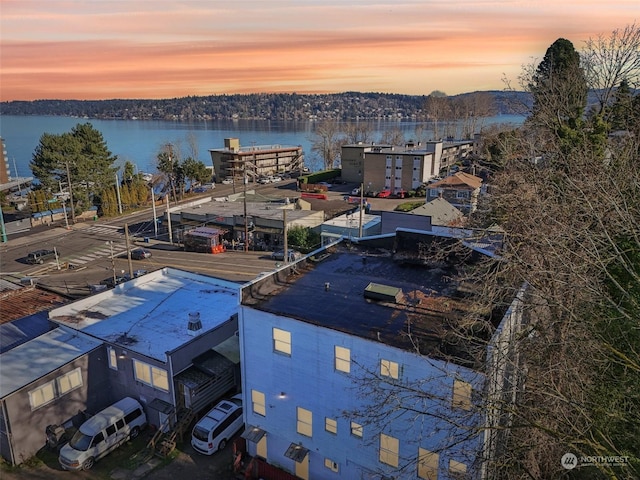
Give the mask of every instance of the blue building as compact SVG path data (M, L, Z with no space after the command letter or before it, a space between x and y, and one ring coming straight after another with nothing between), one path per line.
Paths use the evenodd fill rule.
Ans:
M398 231L395 235L362 241L355 247L340 242L243 287L239 317L242 379L245 404L247 452L303 479L421 479L480 478L492 438L487 427L500 423L483 408L487 392L500 395L499 352L479 346L489 344L502 348L494 336L497 331L512 335L517 328L503 328L519 321L516 308L480 309L472 287L456 280L465 266L487 255L470 249L458 255L434 255L451 247L454 240L412 231ZM459 333L476 331L483 339Z

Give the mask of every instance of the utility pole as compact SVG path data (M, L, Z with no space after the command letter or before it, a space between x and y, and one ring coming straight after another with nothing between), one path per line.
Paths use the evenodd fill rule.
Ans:
M7 243L8 239L7 238L6 229L2 210L2 206L0 204L0 227L2 231L1 233L2 237L2 241L3 243Z
M243 196L244 218L244 251L247 252L248 250L248 220L247 211L246 186L247 182L246 171L246 167L243 171Z
M71 182L69 164L68 160L65 159L66 168L67 176L67 182L69 190L70 199L71 211L72 223L74 224L76 223L75 214L75 209L73 195L73 191Z
M289 263L288 253L287 224L287 214L286 216L287 210L285 209L282 210L283 214L283 247L284 261L285 263Z
M111 260L112 270L113 281L114 287L116 284L116 278L115 263L113 249L113 241L110 240L106 242L110 245Z
M118 206L119 214L123 213L121 200L120 189L118 173L116 171L115 175L116 187Z
M363 183L361 183L360 186L360 199L359 220L359 238L362 238L363 234L363 216L364 200Z
M66 230L67 230L71 229L69 227L68 218L66 210L65 200L63 196L63 194L62 185L60 181L59 184L60 191L63 210L65 221Z
M131 256L130 241L128 225L126 222L124 225L125 237L125 239L127 251L127 256L129 269L130 279L134 278L132 260Z
M166 212L167 216L168 234L169 241L172 245L173 243L172 231L171 218L169 202L169 195L168 195L164 198L166 198Z
M157 218L155 200L153 183L151 186L152 210L153 212L154 236L154 238L157 238L158 234L158 229Z

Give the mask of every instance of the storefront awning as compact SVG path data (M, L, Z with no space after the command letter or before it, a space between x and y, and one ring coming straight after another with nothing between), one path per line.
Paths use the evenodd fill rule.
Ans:
M251 442L255 443L259 442L262 437L267 433L260 428L248 425L244 432L242 433L241 437Z
M289 447L285 453L285 456L297 462L297 463L301 463L308 454L309 450L301 445L292 443Z

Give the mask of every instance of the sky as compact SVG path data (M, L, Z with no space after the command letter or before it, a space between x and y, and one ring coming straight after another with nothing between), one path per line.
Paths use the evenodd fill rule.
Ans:
M640 21L639 0L529 0L163 0L0 0L0 100L141 98L152 99L225 94L266 93L334 93L350 91L427 95L436 90L449 94L505 88L505 79L516 89L523 65L538 64L549 46L560 37L569 39L579 51L585 41Z

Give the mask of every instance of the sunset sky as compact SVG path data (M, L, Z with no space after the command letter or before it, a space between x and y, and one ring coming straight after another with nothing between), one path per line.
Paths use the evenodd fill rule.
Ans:
M144 98L148 99L219 94L264 92L315 93L354 91L427 95L436 89L451 95L464 92L504 88L503 77L516 84L523 65L540 61L548 47L559 37L568 38L579 51L587 40L640 20L639 0L530 0L287 0L0 0L0 100Z

